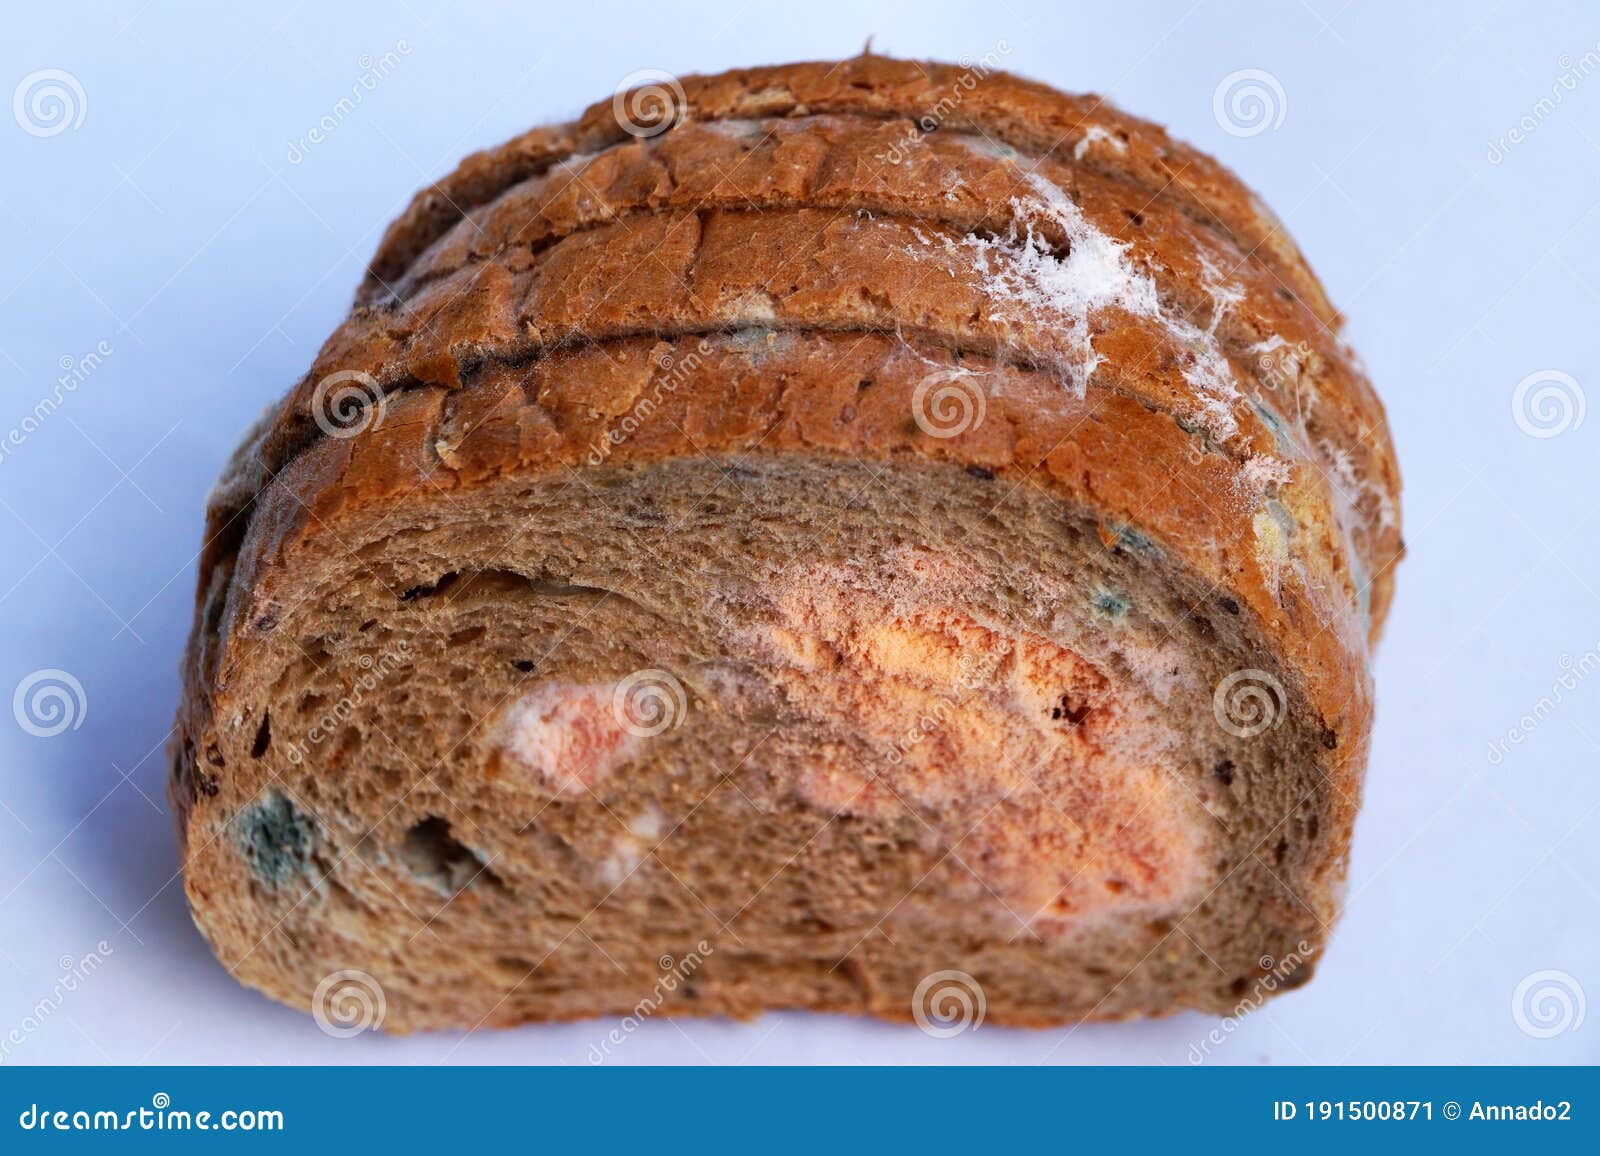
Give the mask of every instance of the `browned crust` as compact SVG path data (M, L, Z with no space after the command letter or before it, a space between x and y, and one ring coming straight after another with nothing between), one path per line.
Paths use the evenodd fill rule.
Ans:
M996 320L987 310L983 277L959 245L964 235L940 225L796 208L757 214L732 212L666 213L568 236L516 273L493 262L472 266L427 287L393 314L353 320L332 337L315 367L290 396L262 440L261 465L275 473L317 433L312 417L318 385L335 373L360 371L388 390L421 384L460 389L462 367L485 361L518 362L570 343L649 333L676 335L751 324L794 329L874 329L904 333L964 351L1047 364L1069 362L1074 352L1049 331L1021 328L1014 319ZM1100 373L1106 385L1191 421L1197 402L1172 343L1149 322L1111 310L1097 320L1096 348L1108 358ZM1289 409L1253 374L1242 334L1232 339L1234 377L1245 387L1245 400L1280 413L1309 462L1320 456L1305 443L1368 444L1354 433L1363 417L1323 404L1329 427L1315 440L1303 413ZM1380 571L1398 544L1393 531L1381 533L1370 507L1351 529L1367 572ZM1235 406L1241 436L1222 452L1272 455L1276 440L1256 408ZM1329 395L1338 399L1338 377L1329 374Z
M751 207L791 203L874 207L874 193L909 216L938 219L957 229L998 225L1017 186L1017 174L981 157L952 158L951 131L966 126L987 138L1022 123L1021 145L1054 154L1030 163L1075 196L1097 227L1128 242L1136 260L1171 274L1161 280L1180 310L1204 320L1193 233L1177 206L1193 211L1195 188L1211 189L1214 212L1198 215L1228 238L1252 239L1261 218L1254 198L1214 162L1170 141L1160 129L1107 109L1093 98L1067 97L1005 75L865 57L837 65L801 65L685 80L686 115L676 127L642 145L623 133L610 102L593 107L577 127L538 130L468 162L440 185L449 200L424 192L391 231L374 265L395 264L394 254L435 239L472 204L486 205L489 250L473 268L459 269L480 246L444 246L423 263L421 291L401 309L359 310L335 335L263 440L259 474L274 474L312 437L307 402L317 382L340 370L360 369L386 385L412 377L453 386L457 360L523 357L562 340L602 338L643 331L668 333L739 322L736 309L674 325L650 292L634 293L632 318L593 293L567 293L554 307L534 278L541 269L596 258L596 244L571 232L635 210L656 212L690 204L702 228L713 206L736 197ZM1313 297L1286 289L1279 261L1263 265L1260 241L1223 253L1226 266L1247 292L1248 307L1223 319L1230 354L1252 400L1281 410L1308 455L1340 490L1351 468L1358 479L1352 533L1364 573L1371 578L1372 635L1376 638L1392 594L1392 564L1401 551L1398 524L1385 519L1378 502L1398 490L1398 474L1376 397L1325 323ZM608 227L636 242L617 249L613 273L661 293L660 281L696 276L701 250L689 230L623 218ZM1310 352L1305 397L1271 398L1246 346L1268 335ZM779 146L737 157L715 149L719 126L696 121L773 114L801 118L801 133L766 122ZM906 145L903 126L883 119L898 108L919 117L931 108L943 114L940 131ZM550 181L529 180L579 148L608 150ZM1123 148L1098 145L1068 160L1087 127L1109 125ZM527 240L565 248L566 262L506 251L505 243ZM918 188L970 187L958 208L914 196ZM858 317L801 310L793 324L860 325ZM1139 204L1140 228L1120 220L1129 191L1151 191ZM1279 252L1302 282L1317 284L1291 246ZM1170 163L1204 176L1196 185L1173 181ZM463 239L476 236L477 221L454 229ZM1155 186L1140 181L1155 170L1168 173ZM718 173L710 189L693 174ZM897 164L874 163L888 147Z
M653 296L696 277L703 249L690 228L670 228L637 213L693 212L698 227L733 216L726 203L753 209L795 204L897 210L909 218L943 221L954 230L1001 226L1024 170L973 154L945 130L909 147L891 122L811 115L813 104L787 108L798 122L763 121L760 132L776 146L744 152L717 125L688 122L642 144L611 128L626 144L554 173L482 195L484 220L458 225L396 290L411 297L377 310L360 309L333 337L263 443L265 470L277 472L310 436L307 401L317 382L340 370L361 369L387 385L410 377L454 385L454 362L486 356L517 359L564 340L602 338L640 331L673 332L739 322L736 309L676 322ZM1398 474L1378 403L1367 382L1304 296L1287 290L1278 271L1229 245L1237 229L1216 240L1228 276L1245 290L1248 306L1223 316L1223 337L1251 400L1281 411L1307 454L1336 488L1347 491L1349 474L1363 480L1346 497L1358 513L1350 528L1365 574L1371 576L1372 634L1376 638L1392 595L1392 564L1401 551L1398 526L1381 509L1382 496L1398 490ZM1122 152L1101 144L1069 162L1064 155L1026 163L1072 194L1098 228L1127 242L1136 261L1159 271L1178 312L1206 321L1207 304L1196 264L1201 242L1169 197L1149 195L1129 208L1130 163L1159 130L1131 131L1117 115ZM544 273L590 260L585 282L596 284L597 250L617 240L572 237L584 229L627 234L609 268L635 290L625 303L580 290L551 303ZM1285 342L1307 363L1304 391L1294 382L1293 397L1274 397L1249 346L1268 337ZM844 65L845 94L863 92L879 63L904 82L904 63L871 58L862 77ZM963 95L963 108L985 107L991 84L1007 90L1023 83L993 75ZM852 309L837 317L803 309L786 324L861 325ZM1253 198L1234 182L1230 217L1254 215ZM716 116L762 110L770 93L757 100L717 104ZM540 130L501 151L521 156L556 130ZM489 170L473 159L460 172L484 174L456 190L485 189ZM815 249L820 238L789 234L781 243ZM917 189L962 189L952 197L917 197ZM857 280L875 280L875 271L856 261ZM738 252L721 263L740 272ZM885 149L895 149L895 163L880 162ZM769 280L780 278L789 254L780 261ZM397 233L423 236L408 224ZM879 320L900 327L905 317ZM1137 213L1138 228L1122 218Z
M941 224L957 235L979 232L1002 235L1015 226L1017 198L1029 194L1028 177L1041 176L1073 198L1093 226L1125 243L1132 258L1164 279L1175 312L1207 324L1217 311L1204 286L1209 276L1220 275L1245 295L1245 309L1223 310L1219 330L1251 400L1282 410L1314 461L1330 476L1339 468L1332 453L1346 454L1359 477L1380 477L1389 489L1396 470L1386 438L1368 436L1383 423L1382 409L1365 378L1350 364L1336 336L1271 273L1239 252L1230 239L1207 233L1171 205L1122 180L1048 157L1022 160L988 154L988 139L941 130L908 147L900 125L851 117L812 117L744 122L686 123L658 137L632 141L525 181L451 229L396 283L385 307L352 321L349 343L408 332L410 314L442 283L454 299L477 288L470 270L489 262L524 277L543 267L549 249L583 230L651 231L660 215L692 212L700 218L803 208ZM1358 494L1357 546L1369 571L1380 571L1399 548L1397 527L1383 523L1371 494ZM1254 347L1273 339L1298 352L1304 379L1286 383L1264 372L1264 356ZM1062 251L1067 240L1048 219L1030 223ZM552 326L544 318L524 314L523 325L542 334ZM798 254L790 253L768 278L775 281ZM334 346L327 364L339 362L348 347Z

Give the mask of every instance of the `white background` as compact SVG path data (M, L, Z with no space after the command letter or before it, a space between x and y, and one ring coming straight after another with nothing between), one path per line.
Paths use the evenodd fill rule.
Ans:
M1260 4L800 4L492 6L375 0L329 12L313 4L34 4L9 13L0 48L0 98L38 69L66 69L82 84L83 124L41 139L0 109L0 430L17 427L55 383L59 362L108 343L113 352L57 413L0 461L0 692L43 667L71 671L88 698L81 727L47 739L0 718L0 1036L23 1024L57 981L59 961L110 943L108 963L8 1051L5 1062L582 1062L609 1023L442 1037L328 1039L309 1018L234 985L188 921L164 795L166 741L191 603L202 498L241 427L301 374L341 314L384 225L418 186L532 123L570 116L640 68L690 71L855 53L870 33L889 54L974 59L1004 44L1007 67L1069 89L1098 91L1223 158L1281 213L1340 305L1389 409L1405 475L1406 563L1378 667L1378 726L1345 916L1315 982L1242 1021L1208 1062L1592 1061L1600 1057L1600 1008L1545 1039L1518 1029L1512 999L1525 976L1558 969L1568 997L1600 996L1600 677L1577 682L1497 765L1487 751L1557 685L1565 659L1600 661L1600 413L1549 438L1528 437L1512 415L1513 390L1531 373L1558 369L1600 405L1600 70L1561 90L1562 72L1600 61L1600 19L1575 2L1522 5ZM749 1023L650 1023L615 1051L615 1061L1189 1062L1190 1048L1217 1023L1201 1016L1039 1033L985 1027L952 1040L846 1018L780 1015ZM1282 85L1282 123L1250 138L1225 133L1212 108L1224 76L1263 68ZM350 93L363 64L405 42L403 62L294 165L289 149ZM1524 118L1533 130L1507 148L1502 138Z

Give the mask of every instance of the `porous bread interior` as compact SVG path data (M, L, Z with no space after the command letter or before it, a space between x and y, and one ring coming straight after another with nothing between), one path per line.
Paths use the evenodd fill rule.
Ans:
M359 967L382 983L394 1031L627 1013L655 991L663 1014L749 1014L795 1005L907 1018L918 981L939 970L963 970L981 982L991 1022L1032 1024L1234 1006L1259 976L1263 951L1284 959L1321 940L1332 910L1310 910L1287 884L1349 833L1319 829L1318 720L1237 605L1146 544L1108 545L1101 527L1036 490L948 466L874 466L815 455L750 456L729 463L701 459L502 480L465 494L423 493L324 536L294 570L295 590L228 697L249 707L218 727L219 794L193 816L186 877L196 921L238 977L302 1009L331 971ZM1080 656L1116 684L1126 718L1164 717L1184 740L1157 753L1186 814L1203 828L1204 884L1179 905L1043 930L996 902L984 868L901 783L903 807L835 815L798 796L796 784L825 748L882 768L792 696L796 675L769 668L741 629L767 623L784 576L827 564L890 572L897 549L941 560L967 575L958 608L977 621L1046 638ZM671 672L686 691L682 724L642 742L595 790L566 795L509 765L494 723L508 705L541 684L609 684L641 668ZM1225 673L1264 667L1286 688L1283 725L1245 742L1216 725L1211 690ZM1193 665L1189 680L1162 686L1128 656L1178 651ZM693 975L662 993L662 957L701 956ZM1108 619L1105 590L1125 604Z

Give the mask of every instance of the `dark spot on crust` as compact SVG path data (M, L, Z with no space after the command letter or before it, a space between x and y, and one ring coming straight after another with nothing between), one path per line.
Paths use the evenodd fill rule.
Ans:
M1235 764L1229 759L1224 759L1213 768L1213 775L1225 786L1231 786L1235 778Z
M1336 732L1330 728L1323 728L1320 738L1323 747L1330 750L1336 749L1338 745L1338 737Z
M516 670L525 673L531 673L535 668L535 664L533 660L515 660L512 664Z
M1240 607L1237 601L1231 597L1225 595L1218 598L1218 603L1224 611L1232 615L1238 615L1240 612Z
M967 465L966 472L972 476L984 480L993 480L995 475L992 470L982 466L974 465Z

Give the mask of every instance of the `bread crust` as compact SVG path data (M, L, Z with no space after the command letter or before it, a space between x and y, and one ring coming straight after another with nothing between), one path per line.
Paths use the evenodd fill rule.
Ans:
M1398 525L1384 519L1379 487L1352 485L1349 479L1392 476L1395 467L1385 439L1369 436L1383 418L1375 397L1334 334L1267 269L1137 185L1050 158L996 156L987 137L941 130L908 149L891 122L811 116L786 120L685 122L671 132L587 157L517 185L459 223L418 258L382 305L352 323L350 341L359 344L377 329L395 336L416 330L406 315L426 311L430 288L458 299L478 289L472 270L489 262L514 273L507 296L522 302L523 327L545 341L559 339L571 322L540 315L542 302L528 300L526 285L551 263L551 249L581 231L651 229L675 214L693 214L702 238L711 219L731 235L733 253L744 239L728 222L757 212L764 228L782 216L820 209L903 223L945 245L977 232L1003 234L1014 225L1019 197L1029 195L1029 179L1042 177L1080 205L1092 226L1123 243L1139 266L1159 272L1176 312L1212 320L1250 400L1282 414L1331 484L1350 490L1351 530L1367 570L1378 571L1398 547ZM927 271L889 272L882 295L894 304L919 277L927 290L942 292L949 287ZM817 239L801 229L769 246L788 257L766 281L777 281ZM1217 308L1216 279L1243 295L1244 308ZM1056 221L1037 220L1040 233L1063 252L1068 244ZM1292 375L1272 354L1275 350L1295 350ZM856 254L858 267L869 267L876 256L865 246ZM684 277L696 281L702 254L696 253ZM506 307L484 303L479 315L504 315ZM1387 606L1387 578L1380 576L1378 601ZM502 332L487 339L493 348L509 338ZM837 216L812 212L818 221L831 223Z
M846 60L794 63L682 78L681 120L698 121L834 114L898 120L983 133L1024 152L1062 156L1077 150L1092 126L1102 126L1127 144L1125 152L1112 156L1088 151L1082 165L1141 184L1153 198L1172 201L1195 219L1231 235L1243 250L1272 266L1329 327L1337 327L1338 316L1290 238L1269 211L1214 159L1170 137L1159 125L1125 114L1098 95L1073 95L980 64L969 66L897 59L866 53ZM395 279L462 214L577 153L596 152L630 138L613 99L593 103L575 123L537 128L504 144L469 156L452 174L419 193L381 240L364 293Z
M456 173L420 195L385 235L355 309L293 392L249 433L212 496L174 748L173 803L181 834L198 807L232 805L238 792L205 759L213 737L243 705L233 697L297 579L331 540L360 538L413 496L592 468L639 469L680 458L803 455L944 464L1006 488L1035 487L1111 526L1134 526L1232 606L1297 678L1324 731L1321 854L1293 885L1323 931L1335 915L1373 718L1368 649L1381 630L1399 554L1398 474L1380 403L1337 332L1339 320L1299 253L1232 174L1153 127L1101 103L995 73L967 88L961 69L868 57L686 79L679 125L645 143L628 138L608 101L570 125L538 130L465 161ZM1212 432L1169 326L1114 308L1096 316L1092 342L1103 363L1074 391L1060 334L1029 317L998 317L972 238L1016 227L1017 164L950 139L958 129L1041 155L1037 166L1217 341L1242 395L1226 407L1233 429ZM956 438L931 437L908 418L929 375L973 376L986 392L986 421ZM1309 353L1316 403L1283 414L1249 351L1269 334ZM374 382L375 421L351 438L318 425L319 387L340 373ZM956 85L963 100L903 163L868 171L897 125ZM1267 494L1295 519L1291 566L1263 558L1258 517ZM1206 283L1205 257L1220 253L1237 279L1240 297L1219 305ZM752 161L725 125L752 122L774 147ZM611 435L645 397L659 417L619 440ZM1123 149L1079 148L1091 124L1115 135ZM956 198L921 194L942 172L962 178ZM198 910L205 884L189 872L186 882ZM716 182L684 179L715 164Z

